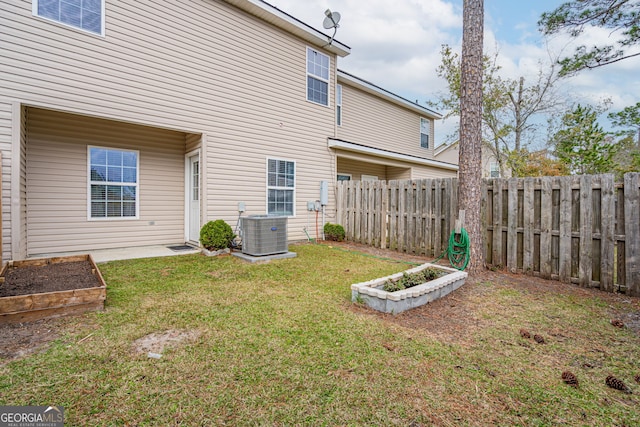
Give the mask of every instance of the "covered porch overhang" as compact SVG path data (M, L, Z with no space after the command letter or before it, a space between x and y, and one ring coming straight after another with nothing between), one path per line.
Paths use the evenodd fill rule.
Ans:
M12 164L14 172L11 179L12 206L11 215L11 248L3 254L3 258L16 260L53 253L84 252L102 249L113 249L151 245L168 245L185 244L190 219L187 196L193 193L186 185L191 182L186 162L186 155L203 151L204 134L158 127L136 122L118 120L111 117L28 104L18 104L16 108L15 136L13 150L18 154ZM131 171L126 192L118 192L123 186L117 178L123 167L109 164L113 179L92 172L102 164L93 165L91 152L109 152L112 157L125 154L134 159L128 167ZM201 212L198 208L195 228L199 229ZM99 208L104 205L109 207L101 217ZM124 211L125 201L135 208Z

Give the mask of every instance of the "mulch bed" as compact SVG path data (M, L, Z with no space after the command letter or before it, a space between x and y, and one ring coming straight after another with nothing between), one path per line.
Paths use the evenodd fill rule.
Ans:
M92 268L89 261L75 261L43 265L45 266L25 266L17 268L8 268L5 274L5 282L0 285L0 297L24 295L39 293L52 292L96 287L100 287L101 284L97 276L92 273Z

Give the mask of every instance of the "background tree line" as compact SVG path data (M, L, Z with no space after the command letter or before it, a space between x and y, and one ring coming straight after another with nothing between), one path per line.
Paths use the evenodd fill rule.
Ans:
M640 0L572 0L564 3L554 11L542 14L539 23L541 33L548 35L564 32L577 39L587 26L607 28L622 34L615 42L609 45L588 47L580 45L571 57L550 57L546 63L540 62L535 77L507 77L498 64L499 53L485 54L482 61L482 145L496 158L502 177L507 171L515 177L582 174L615 173L618 177L629 171L640 171L640 102L606 115L613 130L607 132L601 124L610 105L606 100L596 106L575 103L560 90L563 80L571 78L581 71L603 66L638 55L632 51L640 42ZM446 44L441 50L442 61L436 71L447 83L447 91L429 105L447 112L444 117L461 116L461 56ZM460 135L451 135L456 140Z

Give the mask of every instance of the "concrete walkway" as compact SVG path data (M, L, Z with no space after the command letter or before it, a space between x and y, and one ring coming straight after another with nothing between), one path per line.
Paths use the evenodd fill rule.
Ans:
M37 254L28 258L44 258L64 256L74 255L91 254L95 262L98 263L119 260L156 257L161 257L194 254L200 253L200 249L174 251L167 247L175 245L152 245L145 246L122 248L72 252ZM176 244L176 246L184 244Z

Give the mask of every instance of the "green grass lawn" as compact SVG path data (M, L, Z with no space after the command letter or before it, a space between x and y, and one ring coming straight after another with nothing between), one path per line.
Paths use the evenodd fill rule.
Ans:
M440 340L419 328L403 327L390 316L374 315L350 303L350 284L405 270L409 265L322 245L297 245L289 248L298 253L297 258L253 265L233 257L186 256L113 262L99 265L108 285L106 311L84 315L75 327L45 351L0 367L0 405L62 405L68 425L342 425L543 426L552 425L627 426L640 425L640 401L636 394L626 394L604 387L604 378L611 372L640 393L632 375L640 373L640 339L630 330L609 326L610 303L593 297L583 299L553 294L544 299L515 288L488 282L468 283L480 291L476 314L483 327L474 327L461 342ZM176 329L198 331L199 338L165 350L160 360L132 352L132 342L148 334ZM563 331L545 345L530 344L518 335L518 324L546 331ZM564 368L573 370L582 382L575 389L563 384L559 377ZM636 302L612 308L625 311L638 307Z

